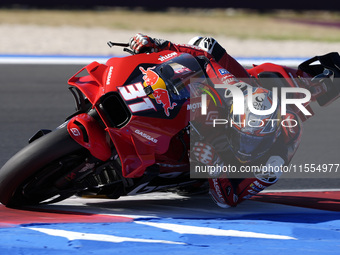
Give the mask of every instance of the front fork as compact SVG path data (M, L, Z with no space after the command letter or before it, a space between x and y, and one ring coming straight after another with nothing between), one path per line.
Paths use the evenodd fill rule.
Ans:
M106 132L100 125L93 117L86 113L83 113L78 115L71 118L67 125L68 132L73 139L78 143L85 148L90 152L92 156L102 161L107 161L111 156L111 150L110 143L107 137Z

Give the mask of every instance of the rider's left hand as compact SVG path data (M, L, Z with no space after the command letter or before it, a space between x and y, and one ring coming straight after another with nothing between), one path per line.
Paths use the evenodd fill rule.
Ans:
M149 52L157 52L158 50L158 46L151 37L144 35L140 33L137 33L135 36L130 39L129 45L135 54Z

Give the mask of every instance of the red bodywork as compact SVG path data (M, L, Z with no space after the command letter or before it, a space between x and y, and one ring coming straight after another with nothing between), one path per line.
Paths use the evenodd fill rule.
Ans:
M90 115L84 113L76 116L71 119L68 123L67 127L70 134L72 138L84 147L91 151L92 155L100 160L105 161L111 156L111 149L109 145L106 141L106 134L104 130L100 126L97 121L93 119ZM80 126L85 128L85 130L81 130ZM92 136L88 136L89 133Z
M104 64L93 62L82 69L69 80L69 84L76 87L83 93L100 115L106 126L105 131L97 126L93 127L95 121L84 114L74 117L69 123L68 129L71 136L79 143L90 151L92 155L104 161L108 160L111 155L109 151L112 142L117 151L121 161L123 177L134 178L141 177L148 166L158 163L164 166L161 172L182 171L189 171L189 162L187 152L183 143L188 144L188 136L179 138L178 134L187 126L190 119L190 114L187 106L190 102L188 100L180 104L172 102L167 93L154 93L151 98L145 94L143 82L147 85L154 85L159 77L154 71L154 67L183 54L171 51L163 51L158 53L142 54L119 58L111 58ZM112 92L120 93L131 113L131 117L128 122L119 128L110 126L99 109L100 99L105 95ZM257 78L260 73L265 72L279 73L288 83L290 87L302 86L293 82L290 78L311 78L302 71L267 63L260 65L248 70L251 76ZM81 134L77 136L71 130L75 128L74 121L80 122L88 134L89 141L84 141ZM160 115L155 117L142 113L146 110L152 111ZM136 82L131 80L132 73L136 76L140 75L140 81ZM84 70L88 71L85 76L79 75ZM298 115L305 121L303 114ZM109 135L110 139L105 139L105 135ZM160 91L164 89L155 89Z
M175 148L177 143L181 143L175 139L176 135L188 125L189 115L186 105L190 102L185 102L176 114L172 116L172 112L169 113L170 117L166 116L158 118L140 115L132 113L131 118L127 124L120 128L115 128L107 125L106 130L110 137L112 142L118 153L122 164L122 172L125 178L134 178L142 176L146 168L156 163L163 163L181 169L188 169L188 159L186 154L183 161L179 163L178 160L183 153L182 146ZM101 97L107 93L112 92L119 92L129 100L128 96L140 101L138 103L143 105L145 101L149 103L144 105L155 111L158 103L155 99L151 99L139 88L142 84L136 83L130 84L126 82L133 71L139 70L140 74L143 74L138 67L143 63L158 65L165 61L160 57L172 52L164 52L160 53L135 55L122 58L110 58L105 65L95 62L89 64L68 80L69 84L76 87L86 96L93 106L100 113L98 107ZM101 145L96 147L92 147L91 143L86 143L79 139L74 139L79 143L89 150L93 156L105 161L111 157L107 152L110 143L105 139L101 139ZM89 135L91 140L102 135L98 129L92 129ZM87 123L84 120L81 124L88 130L90 129L91 121ZM84 70L88 71L88 75L82 76L77 76ZM80 117L76 116L69 122L72 123ZM69 134L75 138L72 132L69 127ZM175 57L181 54L177 53L171 55ZM99 157L97 157L101 152L105 152ZM133 106L129 105L131 111ZM104 122L106 118L102 115ZM153 105L150 105L151 100ZM84 116L80 118L83 120Z

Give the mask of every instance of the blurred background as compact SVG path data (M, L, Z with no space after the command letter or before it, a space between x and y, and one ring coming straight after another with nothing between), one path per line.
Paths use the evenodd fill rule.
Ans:
M214 36L227 50L232 55L238 57L258 56L307 57L317 54L322 54L340 49L340 1L296 1L292 0L278 1L251 0L237 1L212 0L208 1L138 1L134 0L118 1L101 0L93 1L76 1L2 0L0 4L0 54L76 54L99 55L122 54L121 49L109 49L106 45L106 41L113 40L125 42L136 33L140 32L179 43L185 43L196 35L205 35Z
M98 0L94 1L78 0L69 1L65 0L54 1L30 0L31 1L23 0L2 0L0 5L7 7L12 7L16 5L19 5L27 7L50 8L92 8L98 6L113 7L111 6L119 7L143 7L152 10L158 10L171 7L188 8L245 8L254 9L262 11L277 9L311 10L331 10L333 11L340 10L340 3L337 1L329 1L325 2L321 1L311 1L303 0L297 1L293 0L277 1L258 0L258 1L247 0L239 1L212 0L206 1L185 1L179 0L165 1L147 0L149 1L131 0L120 1L116 0Z

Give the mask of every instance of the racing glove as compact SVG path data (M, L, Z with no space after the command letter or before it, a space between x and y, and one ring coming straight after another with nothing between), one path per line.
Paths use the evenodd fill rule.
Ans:
M195 160L207 166L213 166L207 173L210 179L211 178L216 178L220 176L221 176L221 172L215 170L216 167L220 167L219 168L223 167L224 163L221 159L218 154L215 150L213 146L200 142L195 142L191 152Z
M199 162L206 165L211 165L217 162L219 158L215 151L213 147L207 144L200 142L195 142L193 147L192 152L198 162Z
M130 38L129 45L135 54L144 53L158 52L159 51L165 49L168 45L169 47L170 42L165 40L161 39L152 38L146 35L140 34L142 33L137 33L134 37Z

